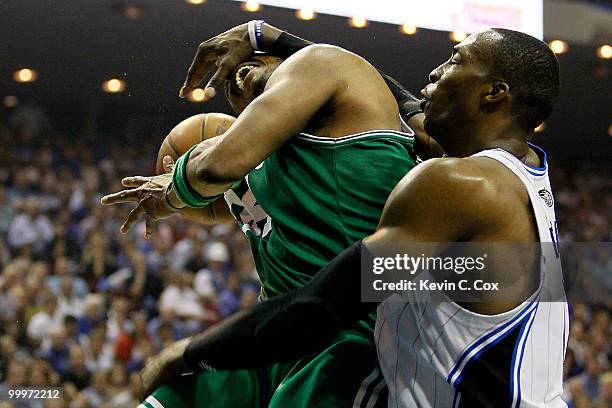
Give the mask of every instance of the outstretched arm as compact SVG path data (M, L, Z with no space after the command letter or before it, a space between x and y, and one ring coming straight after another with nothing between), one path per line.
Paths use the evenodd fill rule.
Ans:
M156 357L153 364L146 367L141 376L146 389L153 388L169 377L185 370L253 368L298 357L315 350L329 342L338 331L373 311L376 304L361 302L359 272L361 265L361 252L364 244L403 242L450 242L460 240L479 228L488 204L492 202L482 182L468 171L457 173L454 169L459 165L456 159L438 159L427 162L411 172L398 184L386 203L378 229L374 234L348 248L323 268L304 286L289 294L277 297L235 315L191 339L182 340ZM470 199L477 193L481 196L479 200Z
M359 279L354 278L360 266L361 243L358 242L337 256L310 281L298 290L272 299L235 314L194 337L178 341L150 360L140 374L144 397L173 377L187 371L220 370L261 367L274 362L287 361L319 349L329 342L338 331L374 310L376 303L360 303Z

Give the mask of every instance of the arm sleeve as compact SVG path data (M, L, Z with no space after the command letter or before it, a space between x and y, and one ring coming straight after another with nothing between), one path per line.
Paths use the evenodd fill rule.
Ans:
M420 107L421 99L419 99L393 78L387 75L383 72L379 70L379 72L392 93L398 104L401 116L405 123L414 115L422 112Z
M271 46L269 50L263 50L271 54L285 59L292 55L298 51L314 43L309 41L293 35L287 32L282 32L276 40Z
M379 70L379 72L387 84L398 104L401 116L405 123L414 115L421 112L420 105L421 100L419 99L393 78L387 75L383 72ZM272 45L269 50L264 50L274 55L283 58L287 58L302 49L314 43L291 34L287 32L283 32Z
M191 368L197 370L255 368L277 362L287 361L319 349L329 342L344 327L375 310L376 303L362 303L360 299L360 282L361 240L344 251L323 268L305 285L297 290L285 295L279 296L234 315L193 338L183 356L185 363Z

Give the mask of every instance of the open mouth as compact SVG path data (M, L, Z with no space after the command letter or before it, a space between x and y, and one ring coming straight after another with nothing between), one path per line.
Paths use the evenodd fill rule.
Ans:
M232 82L235 89L241 93L245 92L246 88L245 80L247 76L252 70L258 66L252 62L247 62L236 69L232 78Z

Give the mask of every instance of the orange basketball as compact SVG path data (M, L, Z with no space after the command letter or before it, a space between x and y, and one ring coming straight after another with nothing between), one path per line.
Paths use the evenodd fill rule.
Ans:
M187 118L174 127L166 137L160 147L157 159L156 170L157 174L163 173L163 157L167 155L171 156L175 161L179 157L195 144L197 144L207 139L223 134L231 125L235 121L235 117L221 113L203 113Z

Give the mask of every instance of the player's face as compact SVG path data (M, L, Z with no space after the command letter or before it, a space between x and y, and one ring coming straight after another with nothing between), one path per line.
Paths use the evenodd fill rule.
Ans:
M445 140L461 131L466 124L473 123L481 109L481 99L491 82L487 68L491 62L486 47L482 46L481 32L471 35L458 45L454 47L450 58L431 72L429 76L430 82L421 92L425 98L421 106L425 114L424 126L426 131L444 147L449 141Z
M239 113L243 111L249 103L262 93L269 78L276 69L284 60L273 56L261 56L255 56L250 60L241 64L236 67L226 82L226 95L228 100L236 112Z

